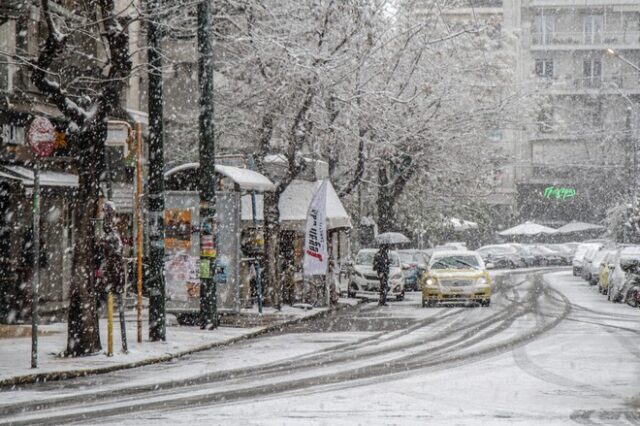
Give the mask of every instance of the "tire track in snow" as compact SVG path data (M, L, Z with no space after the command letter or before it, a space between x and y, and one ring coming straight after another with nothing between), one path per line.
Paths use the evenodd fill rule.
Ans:
M40 420L32 418L26 422L39 421L45 424L62 420L67 421L74 419L79 420L85 420L90 416L106 416L128 412L162 408L168 406L178 408L195 404L208 404L241 398L288 391L292 390L381 376L427 367L459 362L472 362L482 356L493 356L504 351L512 345L521 343L534 338L546 330L548 326L542 328L515 339L454 357L449 356L445 359L434 358L434 348L429 348L422 352L428 356L417 359L413 355L405 363L395 362L390 369L388 363L374 364L355 369L322 375L316 377L297 379L264 385L221 392L212 392L208 389L203 390L204 394L187 397L183 395L170 395L174 397L169 399L158 396L158 387L153 387L153 398L143 395L135 400L124 401L115 408L113 402L107 400L108 407L89 407L81 409L67 415L61 414L52 418L43 413ZM528 313L516 307L523 304L511 304L509 308L509 315L496 314L484 323L485 329L499 321L513 321L521 315ZM466 331L461 339L457 339L453 344L457 344L475 335ZM192 393L198 390L196 386L190 386L186 389L171 389L175 392L183 392L187 390ZM459 327L455 332L464 331L469 328L478 328L478 323L473 323L465 327ZM467 348L479 339L472 339L472 342L466 345ZM446 344L436 349L444 350ZM499 332L507 327L498 327ZM441 335L447 335L453 332L449 331ZM257 377L252 377L252 384ZM418 346L424 342L417 342ZM411 346L416 346L415 341ZM393 350L399 349L395 346Z

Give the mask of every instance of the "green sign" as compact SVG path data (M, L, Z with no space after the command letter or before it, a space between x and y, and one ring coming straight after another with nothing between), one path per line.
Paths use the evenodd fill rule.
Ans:
M572 188L560 187L550 186L544 189L544 195L543 195L545 199L552 199L565 200L573 198L577 195L576 189Z

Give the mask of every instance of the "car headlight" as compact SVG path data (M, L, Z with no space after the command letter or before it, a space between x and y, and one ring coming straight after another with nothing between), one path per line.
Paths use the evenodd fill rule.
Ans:
M404 278L402 271L391 276L391 280L396 280Z
M432 278L427 278L427 280L425 282L427 286L435 285L436 283L434 279Z
M476 286L481 287L485 287L489 285L488 282L488 281L485 277L481 277L476 280Z

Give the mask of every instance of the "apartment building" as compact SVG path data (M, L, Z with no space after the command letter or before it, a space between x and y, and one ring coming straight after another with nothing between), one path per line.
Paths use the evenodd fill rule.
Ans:
M515 78L520 89L531 100L520 118L523 130L516 132L514 141L516 202L520 218L559 224L572 220L596 221L603 218L606 209L627 196L632 182L633 141L638 137L640 88L640 5L637 0L504 0L504 30L517 39Z

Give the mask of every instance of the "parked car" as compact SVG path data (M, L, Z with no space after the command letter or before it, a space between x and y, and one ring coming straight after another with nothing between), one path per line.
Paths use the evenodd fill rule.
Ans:
M448 303L475 302L488 307L491 301L491 280L479 253L472 251L435 251L430 260L427 271L423 276L421 281L422 295L422 307L434 306L440 303Z
M428 258L424 252L419 250L399 250L398 253L400 260L402 269L405 276L405 291L415 291L419 290L419 278L424 271L426 270L428 262Z
M536 258L527 246L523 244L515 243L511 243L507 244L515 248L519 256L527 268L528 267L532 267L538 265Z
M610 255L615 255L616 250L614 249L601 248L594 256L592 260L588 265L589 272L589 276L588 283L591 285L599 285L600 276L604 268L607 266L607 262Z
M562 265L571 265L573 257L573 250L569 246L562 244L548 244L544 246L558 254L562 257Z
M495 245L487 245L480 248L476 251L487 265L497 268L514 268L526 266L522 258L520 257L516 248L507 244L499 244Z
M581 278L588 282L591 280L591 264L595 256L599 251L603 249L603 245L597 245L589 248L584 256L583 261L581 272Z
M615 302L622 302L628 293L627 283L627 270L632 263L635 262L640 261L640 247L636 246L623 247L618 251L613 261L612 267L613 271L609 276L607 296L608 300Z
M586 243L578 246L575 251L572 261L573 273L574 276L581 276L584 262L584 257L589 250L594 247L598 248L602 246L602 243Z
M353 268L347 294L350 297L355 297L359 294L365 296L378 297L380 289L380 282L376 273L373 269L373 259L378 249L363 249L359 251L354 260ZM389 277L389 284L390 289L388 293L389 298L395 297L398 300L403 300L405 293L404 286L405 280L405 276L401 268L400 259L396 251L390 251L390 257L391 263Z
M536 258L537 264L541 266L559 266L563 264L564 260L562 255L542 245L529 245L529 249Z

